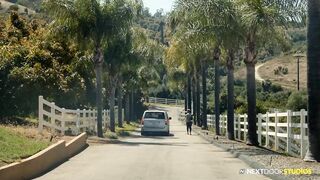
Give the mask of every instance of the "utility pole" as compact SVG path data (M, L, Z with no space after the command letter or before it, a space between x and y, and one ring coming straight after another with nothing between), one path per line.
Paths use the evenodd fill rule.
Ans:
M293 55L297 60L297 90L300 91L300 59L304 57L305 57L305 55L298 53L294 55Z

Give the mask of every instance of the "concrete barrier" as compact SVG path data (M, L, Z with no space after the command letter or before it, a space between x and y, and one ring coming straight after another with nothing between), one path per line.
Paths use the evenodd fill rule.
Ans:
M69 158L80 152L86 147L87 147L87 135L86 133L82 133L82 134L78 136L71 141L66 144L66 150L68 157Z
M37 177L67 160L69 158L78 153L82 150L87 146L86 141L87 137L86 133L82 133L82 134L73 139L72 141L67 144L64 140L62 140L52 145L38 153L30 157L19 162L10 164L6 166L0 168L0 180L18 180L31 179Z

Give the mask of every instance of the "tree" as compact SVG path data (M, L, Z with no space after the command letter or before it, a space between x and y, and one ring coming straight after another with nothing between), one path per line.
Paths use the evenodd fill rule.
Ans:
M92 60L95 66L96 82L97 124L97 134L99 137L103 137L102 126L102 67L104 60L103 46L105 45L105 40L108 39L118 32L122 27L128 23L128 18L118 18L132 13L131 8L128 8L127 4L122 1L114 1L116 0L99 2L96 0L76 0L72 1L54 0L48 0L45 4L46 9L54 20L51 24L55 32L66 35L71 41L75 42L83 49L92 54Z
M320 129L319 131L320 123L320 91L319 93L320 85L320 70L319 72L320 64L320 48L318 40L320 39L320 25L319 21L320 17L320 4L319 0L308 0L308 36L307 34L308 40L308 61L307 59L308 67L308 112L309 146L308 152L305 158L305 161L320 161L320 141L319 143L320 135Z
M257 56L259 52L259 49L272 39L275 39L279 33L282 33L284 24L287 20L285 16L285 9L283 9L281 2L277 2L265 0L248 0L246 1L242 0L238 0L237 3L238 3L239 11L241 19L242 27L242 35L245 39L245 44L244 42L245 50L244 61L246 65L247 71L247 92L248 114L248 128L247 145L258 145L257 131L256 120L256 92L255 69L255 65L257 62Z

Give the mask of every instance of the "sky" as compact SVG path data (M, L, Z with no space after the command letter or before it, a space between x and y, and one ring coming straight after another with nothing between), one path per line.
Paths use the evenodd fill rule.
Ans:
M151 14L154 14L157 10L158 9L162 9L160 8L164 9L164 12L169 12L172 8L174 1L175 0L143 0L144 6L144 7L148 7L150 10Z

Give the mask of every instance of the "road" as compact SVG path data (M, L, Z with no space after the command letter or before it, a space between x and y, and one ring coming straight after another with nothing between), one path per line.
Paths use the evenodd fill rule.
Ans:
M251 180L267 179L266 177L254 175L243 175L239 174L240 169L250 168L245 163L219 148L212 145L202 139L196 135L191 136L186 134L184 126L178 120L178 108L167 108L169 114L172 118L171 125L171 130L172 136L166 136L142 137L138 135L124 139L123 143L117 144L91 145L84 151L48 173L37 179L42 180L67 180L71 179L84 180L88 179L93 180L104 180L108 179L113 180L195 180L238 179Z
M262 81L266 81L260 76L259 72L259 68L263 66L265 64L261 64L255 67L255 72L256 76L255 76L257 81L264 82Z

